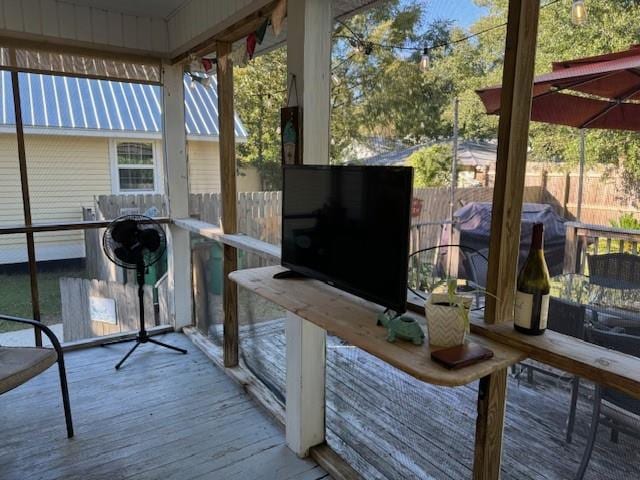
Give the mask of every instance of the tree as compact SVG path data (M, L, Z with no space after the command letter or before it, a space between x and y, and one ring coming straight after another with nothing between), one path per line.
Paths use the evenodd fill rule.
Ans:
M415 152L409 157L408 162L414 169L414 185L417 187L433 187L446 186L450 183L451 177L452 151L451 146L445 143L439 143L419 150Z
M244 67L237 67L234 72L235 80L235 105L238 114L248 133L247 141L238 145L238 155L241 164L255 166L260 176L263 190L275 190L281 188L280 107L284 105L286 97L286 50L278 49L254 59Z
M536 75L549 72L553 61L596 55L625 49L638 42L638 29L636 20L640 14L640 2L636 0L602 0L588 3L589 19L585 26L577 27L570 23L568 1L550 3L541 10L536 57ZM449 71L454 78L455 89L460 98L461 135L467 138L490 139L497 137L497 117L486 115L474 89L501 83L504 51L505 28L497 28L472 40L455 45L451 55L442 58L433 68ZM631 190L638 190L637 186L640 179L640 136L634 132L622 132L599 130L589 130L587 134L587 161L592 164L597 163L612 164L623 168ZM569 166L575 165L579 158L579 132L574 128L532 122L530 128L530 158L537 161L562 162ZM491 27L495 27L505 22L508 8L508 0L476 0L476 3L487 8L489 12L470 27L470 33L476 33Z

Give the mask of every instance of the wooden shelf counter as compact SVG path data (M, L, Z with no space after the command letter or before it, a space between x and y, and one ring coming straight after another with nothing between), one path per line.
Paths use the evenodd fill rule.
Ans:
M465 385L522 360L527 356L520 351L486 338L472 334L468 336L469 341L483 345L495 352L493 358L459 370L449 370L431 360L427 337L423 346L417 346L405 341L398 340L394 344L386 341L386 329L376 325L376 317L383 309L379 306L361 299L316 280L306 279L273 279L273 275L284 270L282 267L276 266L237 271L230 274L230 278L239 285L352 344L404 372L418 379L431 384L451 387Z
M448 387L456 387L479 380L474 458L474 478L486 480L498 479L500 472L506 391L506 371L508 367L524 359L526 353L485 337L470 334L467 340L486 346L494 352L494 358L457 370L449 370L432 361L427 337L424 345L418 346L402 341L391 343L386 341L386 329L376 325L377 316L383 308L315 280L307 279L274 279L272 275L285 270L281 267L264 267L232 272L228 277L244 288L289 311L285 330L287 339L286 367L287 371L286 429L288 446L301 456L306 455L310 447L324 442L325 345L327 331L423 382Z

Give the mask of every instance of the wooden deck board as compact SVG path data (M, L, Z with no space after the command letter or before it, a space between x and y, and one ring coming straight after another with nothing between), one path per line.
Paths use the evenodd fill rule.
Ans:
M149 344L141 346L118 373L112 367L131 345L124 344L67 353L68 377L76 435L72 440L66 439L57 373L54 368L17 389L0 396L0 428L3 440L0 444L0 478L4 480L42 479L115 480L245 478L312 480L329 477L314 462L297 458L285 445L283 430L232 381L182 335L173 333L165 338L169 343L187 348L190 352L185 357Z
M466 479L471 477L477 394L477 383L455 388L436 387L421 382L387 365L361 350L346 345L335 337L329 337L327 357L327 439L330 445L367 479L432 478ZM534 386L509 377L502 474L503 479L564 479L573 477L582 454L590 417L590 403L585 394L580 398L573 444L564 443L564 426L569 404L569 385L536 373ZM284 388L284 321L272 321L243 327L240 335L243 355L249 366L282 392ZM586 479L623 479L640 478L640 442L621 435L618 445L609 441L609 432L601 427Z

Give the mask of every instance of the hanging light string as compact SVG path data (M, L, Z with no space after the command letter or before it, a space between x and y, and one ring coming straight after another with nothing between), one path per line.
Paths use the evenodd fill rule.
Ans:
M400 50L414 52L422 52L424 55L433 50L462 43L492 31L507 26L507 22L501 23L472 34L467 35L461 38L428 46L419 46L396 45L384 43L380 43L364 39L344 22L340 20L337 20L338 23L349 31L354 36L340 35L336 35L335 38L342 38L357 42L358 49L365 52L372 47L391 50ZM541 10L558 3L564 0L552 0L540 7ZM577 1L582 4L584 10L584 2L580 0Z

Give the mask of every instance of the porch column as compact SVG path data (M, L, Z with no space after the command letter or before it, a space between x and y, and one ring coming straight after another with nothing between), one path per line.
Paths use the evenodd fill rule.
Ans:
M217 48L217 70L220 160L222 227L224 232L228 234L237 233L237 196L236 173L234 99L233 68L231 58L231 43L218 43ZM229 245L223 245L223 303L224 307L223 344L224 367L234 367L238 365L239 354L238 289L236 283L229 279L229 274L237 269L237 249Z
M485 319L489 323L504 322L513 320L522 207L525 179L530 116L540 0L510 0L507 27L498 139L495 183L493 197L491 229L491 246L488 265L487 290L499 299L487 295Z
M184 104L183 66L177 65L163 65L163 136L164 142L165 182L169 215L173 218L187 218L189 214L188 202L189 196ZM192 300L190 235L188 231L169 225L168 265L170 297L168 301L174 328L179 329L192 324Z
M522 206L525 179L528 137L540 0L510 0L506 38L495 182L493 200L487 290L498 298L486 296L485 322L490 323L513 321ZM498 480L500 476L503 431L506 401L506 385L507 369L501 369L480 380L478 395L473 478L479 480Z
M294 74L298 100L303 108L303 160L305 164L329 164L330 129L331 38L333 27L332 2L324 0L299 0L288 2L287 45L289 86ZM325 436L325 375L326 331L292 314L288 314L285 327L286 339L286 437L288 446L299 456L307 456L310 447L323 443ZM295 105L296 95L294 91L290 96L290 105Z

